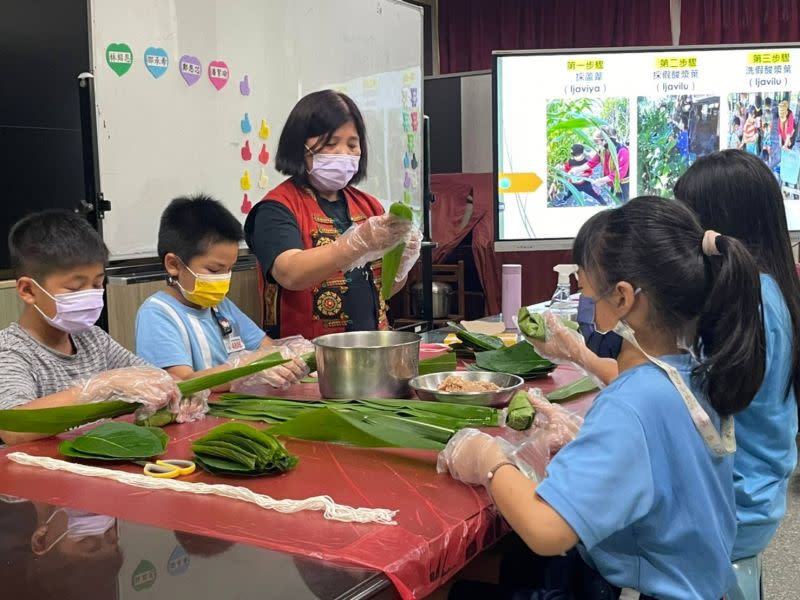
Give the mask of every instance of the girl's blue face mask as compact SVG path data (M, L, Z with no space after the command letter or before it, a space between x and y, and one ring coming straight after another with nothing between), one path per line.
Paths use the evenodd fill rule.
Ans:
M606 335L611 332L615 331L616 327L606 330L602 330L597 326L596 319L596 304L614 291L614 286L606 292L595 298L582 294L579 300L577 322L591 325L593 331L601 335ZM634 297L641 292L641 288L636 288L634 292Z

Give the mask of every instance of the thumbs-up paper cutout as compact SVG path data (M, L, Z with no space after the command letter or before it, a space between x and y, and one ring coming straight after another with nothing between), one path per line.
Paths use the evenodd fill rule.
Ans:
M243 196L243 200L240 209L243 214L248 214L252 208L252 204L250 201L247 192Z
M261 189L266 189L268 185L269 179L264 168L261 168L258 183L258 187Z
M262 119L259 131L259 137L264 140L268 139L270 132L270 130L265 119Z
M250 96L250 88L249 79L248 75L244 75L243 80L239 84L239 88L241 96Z
M246 140L244 145L241 149L241 156L242 160L247 161L251 160L252 154L249 143L249 140Z
M251 182L250 177L249 170L245 169L240 181L241 190L246 191L251 189Z
M407 169L411 167L411 160L408 152L405 152L404 157L403 163L403 167Z
M417 169L419 164L415 154L414 152L412 157L411 164L411 168L415 170Z
M261 150L258 156L258 159L261 164L265 165L269 162L270 155L266 148L266 144L262 144Z
M248 134L252 131L252 127L249 116L249 113L245 113L243 118L240 123L242 134Z

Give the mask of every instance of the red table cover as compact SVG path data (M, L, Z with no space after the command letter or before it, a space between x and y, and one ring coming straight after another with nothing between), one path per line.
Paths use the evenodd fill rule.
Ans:
M340 523L323 519L321 513L308 512L286 515L222 497L183 494L164 490L144 490L115 482L19 465L4 456L14 450L34 455L58 457L58 439L49 438L3 450L0 454L0 493L56 505L64 505L153 526L215 537L297 555L380 570L390 578L403 598L422 598L437 588L480 552L494 543L507 529L485 491L462 484L445 475L435 473L436 453L428 451L357 449L332 444L287 440L286 447L300 458L297 469L277 477L236 479L216 477L199 471L183 480L240 485L277 499L298 499L327 494L338 503L358 507L375 507L399 510L396 526ZM170 458L191 458L190 442L224 420L211 417L199 422L166 427L171 439L166 455ZM581 374L569 367L559 367L548 380L534 383L546 392L576 380ZM287 396L298 398L320 397L316 384L296 385ZM587 395L572 405L575 410L584 413L592 398ZM137 472L137 466L127 465L114 467Z

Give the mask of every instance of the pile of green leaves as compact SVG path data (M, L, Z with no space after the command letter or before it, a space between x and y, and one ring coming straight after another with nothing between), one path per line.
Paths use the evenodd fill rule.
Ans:
M546 337L546 326L544 317L541 313L530 312L526 306L519 309L518 318L518 326L522 334L529 338L537 340L544 341ZM562 318L562 323L570 329L577 331L579 327L578 323L567 318Z
M465 358L473 358L477 352L501 349L505 346L503 340L498 337L484 334L470 332L458 324L451 321L447 325L454 329L454 333L460 342L451 346L458 356Z
M192 444L195 462L209 473L220 475L245 476L260 476L286 472L296 466L298 459L289 453L283 445L272 435L245 424L227 423L213 429Z
M475 353L475 364L467 367L471 370L488 371L512 374L528 379L534 379L544 377L555 369L556 365L540 356L529 342L522 341L512 346L490 351Z
M131 461L147 459L161 454L165 451L169 438L163 431L157 428L136 426L130 423L114 422L109 422L100 425L84 434L73 439L63 441L59 446L59 451L63 456L87 460L120 461Z
M455 432L464 427L492 427L501 425L499 410L489 407L410 400L332 400L309 401L227 394L210 407L210 415L234 419L260 421L278 425L270 429L271 434L309 440L340 443L360 447L391 447L441 449Z
M366 414L380 413L438 425L453 429L468 427L490 427L499 425L499 412L495 408L488 407L415 400L378 399L374 400L324 400L310 401L268 397L250 396L238 394L223 394L219 401L211 404L209 414L213 416L243 420L260 421L273 424L279 423L293 419L303 413L322 408L332 408L339 411Z
M0 431L6 431L54 435L97 420L111 418L132 413L138 408L139 404L115 400L91 404L41 409L20 409L0 410ZM183 396L188 397L194 394L287 362L279 353L274 353L259 360L244 366L180 382L177 385ZM173 422L175 416L163 409L151 417L136 424L148 426L163 426ZM315 353L308 353L302 357L312 371L316 370Z

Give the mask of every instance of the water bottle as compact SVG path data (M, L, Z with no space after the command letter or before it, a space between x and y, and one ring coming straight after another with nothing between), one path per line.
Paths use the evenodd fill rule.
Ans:
M502 314L503 320L506 330L517 330L517 325L516 320L518 312L521 306L521 264L504 264L502 267Z

